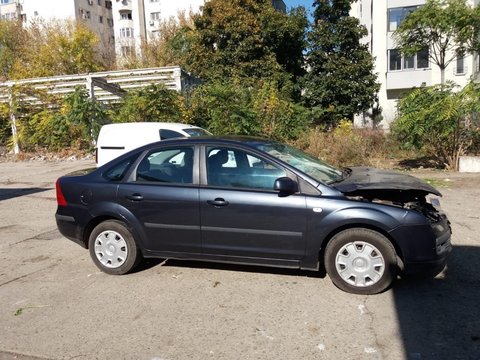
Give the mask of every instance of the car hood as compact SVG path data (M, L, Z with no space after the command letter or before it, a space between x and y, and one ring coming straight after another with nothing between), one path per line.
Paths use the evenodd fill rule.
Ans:
M334 187L341 192L348 194L367 191L390 191L394 190L405 191L412 191L427 194L431 193L440 196L442 194L436 189L422 180L412 176L393 171L383 170L375 168L365 167L353 167L349 169L349 173L344 179L339 182L335 183Z

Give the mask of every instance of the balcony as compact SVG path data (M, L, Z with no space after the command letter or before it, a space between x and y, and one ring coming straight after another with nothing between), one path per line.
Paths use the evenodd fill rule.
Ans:
M432 86L432 73L431 69L427 68L425 69L409 70L395 71L387 72L387 76L386 87L387 90L392 90L409 89L414 87L427 86Z

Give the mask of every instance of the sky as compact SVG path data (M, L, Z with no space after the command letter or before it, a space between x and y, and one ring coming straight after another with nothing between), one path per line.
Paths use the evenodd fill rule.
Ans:
M304 6L307 10L311 11L314 0L284 0L285 5L286 3L287 9L298 6Z

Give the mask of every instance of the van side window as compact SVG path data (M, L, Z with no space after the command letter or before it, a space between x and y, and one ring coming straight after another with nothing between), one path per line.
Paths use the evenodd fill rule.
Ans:
M179 147L175 148L172 148L150 151L140 163L137 168L136 175L136 182L154 182L169 183L192 184L193 176L193 156L194 152L192 147Z
M160 139L163 140L174 138L185 137L184 135L178 132L171 130L164 129L160 129Z

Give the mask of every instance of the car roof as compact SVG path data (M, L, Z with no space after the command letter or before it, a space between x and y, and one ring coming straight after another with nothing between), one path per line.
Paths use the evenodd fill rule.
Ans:
M251 148L255 148L259 145L263 144L268 145L266 144L278 143L274 140L259 137L239 135L229 135L217 136L201 136L181 138L173 138L164 140L146 145L142 148L147 148L159 146L159 145L164 146L176 144L182 144L184 145L189 144L193 144L230 145L241 145L246 146Z

